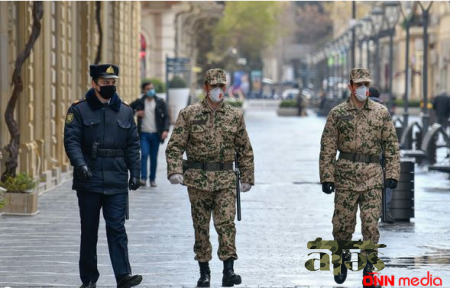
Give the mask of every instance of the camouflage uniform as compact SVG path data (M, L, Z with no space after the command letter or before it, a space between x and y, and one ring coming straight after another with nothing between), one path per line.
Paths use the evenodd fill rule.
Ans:
M330 112L321 138L320 167L320 174L321 182L333 182L336 188L335 199L335 208L332 221L333 225L333 235L335 240L341 240L350 241L356 225L356 215L359 204L362 224L362 233L365 240L372 240L372 243L377 244L379 239L378 223L380 212L380 205L382 196L383 178L381 165L377 163L354 162L346 159L336 159L336 151L376 156L381 154L384 149L386 157L386 179L392 178L398 181L400 170L398 141L393 123L386 107L369 99L360 110L353 102L350 97L346 102L334 107ZM350 78L355 83L370 82L370 72L366 69L352 69Z
M216 171L208 171L190 168L183 173L182 155L186 152L188 162L215 163L225 163L234 161L236 151L238 155L241 175L241 182L254 184L254 174L253 151L246 129L243 114L238 110L223 102L213 112L206 99L180 111L166 150L168 178L173 174L183 174L184 180L184 185L188 186L195 237L194 251L196 255L195 259L201 262L209 262L212 257L212 248L209 239L209 225L212 212L215 228L219 236L219 244L218 257L223 261L230 258L237 259L235 243L236 230L234 221L235 215L235 198L236 176L232 170ZM226 83L224 69L213 69L206 73L205 80L211 84Z

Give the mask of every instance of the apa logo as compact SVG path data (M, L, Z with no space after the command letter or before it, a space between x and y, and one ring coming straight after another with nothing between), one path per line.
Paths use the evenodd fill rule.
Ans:
M341 275L342 253L344 250L355 249L360 249L365 250L367 255L366 257L360 253L354 252L349 254L358 254L358 261L346 261L344 263L349 270L356 271L362 270L366 265L368 261L372 263L375 268L379 271L383 270L385 266L384 262L377 257L376 248L384 248L387 246L383 244L373 244L371 240L365 241L344 241L336 240L334 241L322 240L322 238L318 238L314 241L310 241L306 244L308 249L326 249L332 251L333 275ZM311 252L307 256L317 253L320 255L320 259L315 258L307 260L305 263L305 267L310 271L330 271L330 258L328 254L323 252ZM314 269L315 259L320 261L320 269ZM358 269L354 270L352 266L354 262L358 263Z

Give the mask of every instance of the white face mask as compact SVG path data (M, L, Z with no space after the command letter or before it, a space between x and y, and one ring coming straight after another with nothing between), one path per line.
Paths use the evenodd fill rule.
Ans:
M219 102L223 100L224 96L223 90L219 87L217 87L215 88L209 92L209 96L212 102L218 103Z
M367 87L363 85L363 86L360 87L356 89L355 94L356 98L361 102L364 102L367 98Z

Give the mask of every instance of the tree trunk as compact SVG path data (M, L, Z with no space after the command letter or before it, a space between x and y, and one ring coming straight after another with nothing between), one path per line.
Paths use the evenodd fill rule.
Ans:
M99 64L101 60L102 44L102 30L100 13L101 11L101 3L100 1L96 1L96 22L98 30L99 36L99 41L97 49L97 52L94 64Z
M5 148L9 155L9 156L5 163L6 170L1 177L1 181L5 180L7 176L15 177L18 164L19 149L20 141L20 132L18 124L14 118L14 112L17 101L18 100L23 89L23 82L21 76L21 72L23 64L30 55L33 47L41 31L41 20L43 16L43 1L35 1L33 5L32 15L33 19L32 30L24 50L18 55L15 63L15 67L12 78L13 91L5 112L5 119L11 138L9 143Z

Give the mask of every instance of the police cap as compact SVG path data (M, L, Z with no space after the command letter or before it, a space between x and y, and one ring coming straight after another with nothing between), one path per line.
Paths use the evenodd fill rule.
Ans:
M97 65L90 65L90 76L93 78L99 78L110 79L112 78L117 79L119 74L119 70L118 66L111 64L101 64Z

